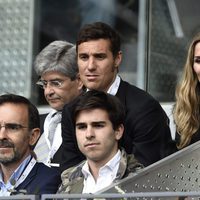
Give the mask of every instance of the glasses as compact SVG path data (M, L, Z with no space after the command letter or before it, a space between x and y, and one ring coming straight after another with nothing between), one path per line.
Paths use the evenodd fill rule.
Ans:
M16 132L24 128L29 128L27 127L26 127L20 124L10 123L5 123L4 125L0 125L0 130L1 130L3 126L7 132Z
M43 89L47 88L48 83L50 87L57 88L61 88L64 81L65 80L48 80L50 81L42 80L41 79L37 81L36 84Z

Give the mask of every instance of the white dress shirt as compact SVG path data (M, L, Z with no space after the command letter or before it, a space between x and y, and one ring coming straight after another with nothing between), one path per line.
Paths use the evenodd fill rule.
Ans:
M95 180L90 172L88 164L88 163L87 160L82 169L82 172L84 176L84 185L82 193L94 193L110 185L116 177L120 162L121 154L120 150L118 150L118 151L113 158L109 161L102 167L101 167L99 171L99 175L96 182L95 181Z
M61 122L57 124L57 128L56 126L55 131L52 141L52 145L49 139L49 130L50 124L52 120L53 116L57 112L56 110L52 110L47 116L45 119L44 124L44 131L36 145L35 149L34 147L34 152L36 153L38 162L42 162L45 164L49 166L52 166L59 167L59 164L57 163L51 163L51 160L59 148L62 142L61 129Z
M120 82L121 80L118 74L115 79L115 80L110 87L107 92L108 93L114 96L115 96L119 88Z

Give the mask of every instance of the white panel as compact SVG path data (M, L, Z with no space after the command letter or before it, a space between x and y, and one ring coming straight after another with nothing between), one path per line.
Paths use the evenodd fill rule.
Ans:
M33 20L34 0L0 0L0 78L1 82L0 87L0 94L9 93L14 93L25 96L28 98L30 97L30 93L32 66L32 42L33 24Z

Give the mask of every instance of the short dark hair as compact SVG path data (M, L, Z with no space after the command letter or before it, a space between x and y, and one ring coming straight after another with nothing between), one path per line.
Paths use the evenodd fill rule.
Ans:
M87 24L83 26L80 30L78 34L78 37L76 43L76 52L78 49L78 47L81 43L93 40L103 39L107 39L110 40L111 45L110 49L113 54L114 58L118 53L121 49L121 43L120 38L117 32L111 27L107 24L102 22L94 22L96 23Z
M124 107L120 101L117 97L109 94L102 91L91 90L79 96L79 98L74 111L74 120L75 122L78 115L81 111L87 110L100 109L107 111L109 118L109 119L111 122L114 130L116 130L119 126L120 124L124 124L125 115L125 111Z
M30 130L34 128L40 128L40 124L39 113L35 105L34 105L26 98L22 96L13 94L5 94L0 96L0 106L6 103L21 104L23 104L27 106L28 110L28 114L29 120L28 118L29 124L29 128Z

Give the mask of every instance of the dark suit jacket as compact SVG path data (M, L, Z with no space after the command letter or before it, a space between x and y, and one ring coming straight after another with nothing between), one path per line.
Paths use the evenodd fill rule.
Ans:
M60 174L59 174L57 170L53 169L48 167L42 163L36 163L29 175L26 178L16 189L17 190L25 189L27 192L27 194L34 194L38 195L43 194L52 194L56 193L61 182Z
M169 120L164 111L158 102L154 98L144 91L124 81L121 81L118 91L116 95L120 100L123 104L126 110L125 129L122 140L121 139L121 144L125 149L127 153L133 153L138 160L145 166L147 166L161 159L177 150L174 141L172 140L170 130L168 124ZM74 125L71 114L72 114L77 100L64 106L62 117L62 133L63 141L62 145L63 151L62 155L61 170L68 168L77 164L85 158L78 149L76 141Z
M60 145L60 147L54 155L52 160L51 158L51 162L54 163L60 163L62 150L60 149L62 148ZM48 114L49 113L45 114L41 114L40 117L40 126L41 134L43 134L44 130L44 122Z

